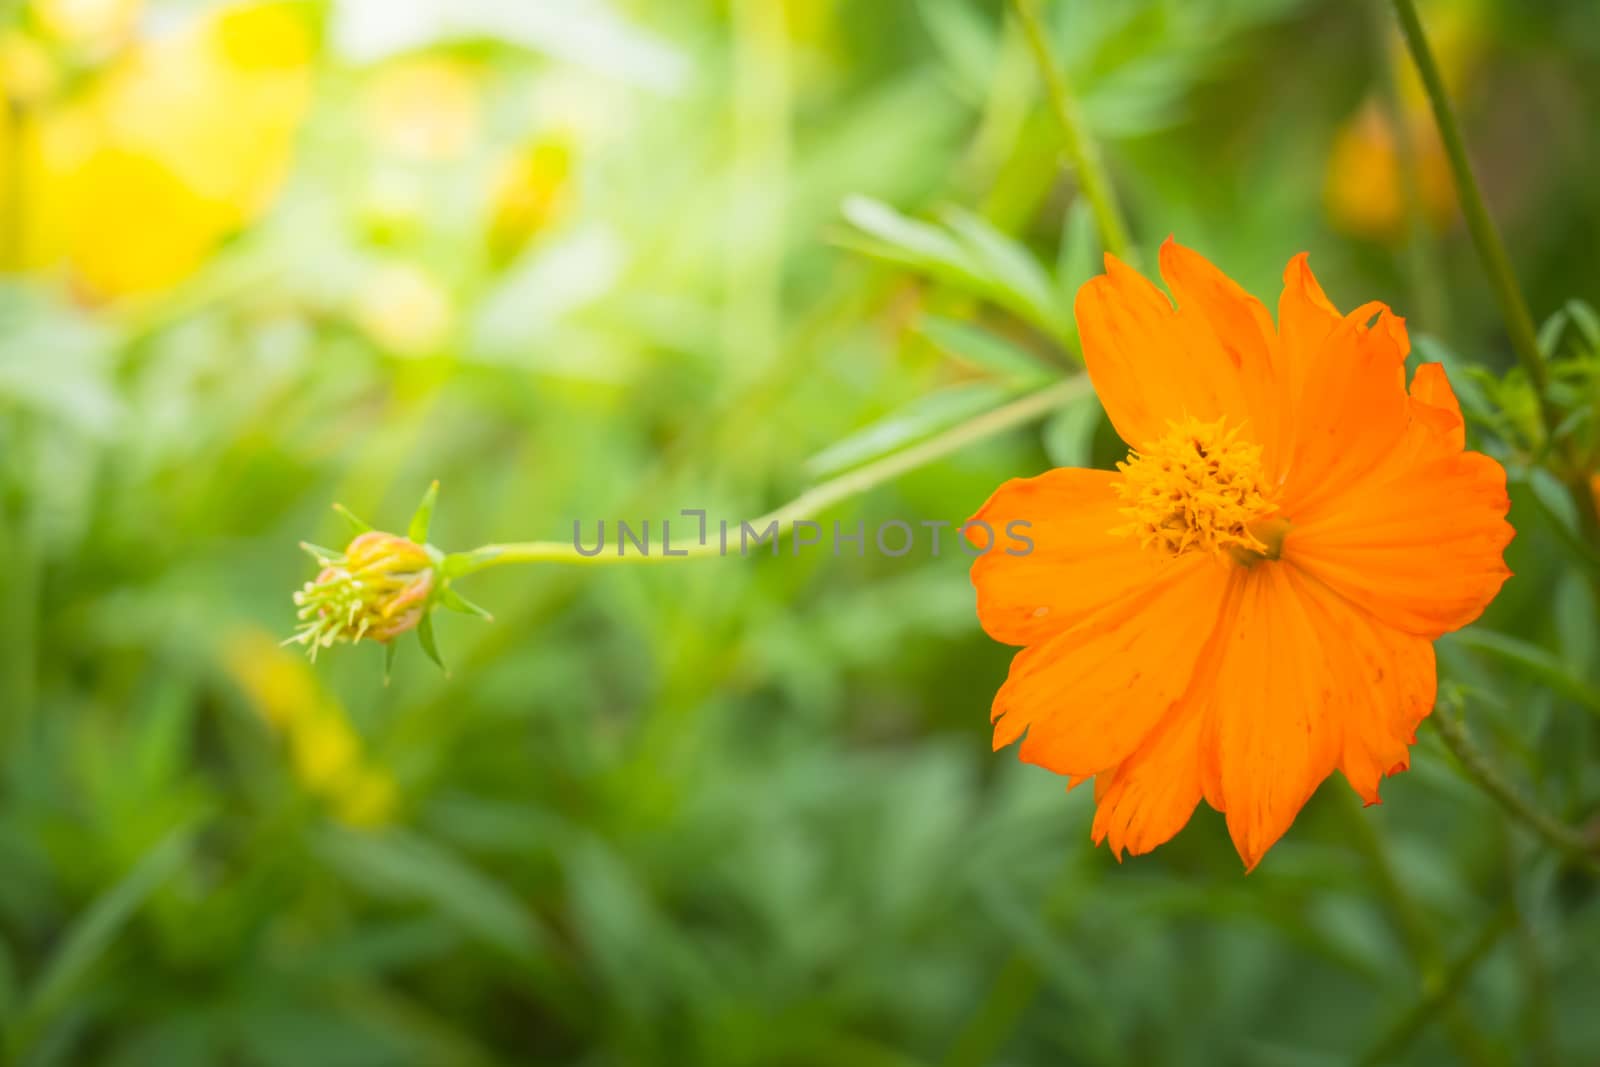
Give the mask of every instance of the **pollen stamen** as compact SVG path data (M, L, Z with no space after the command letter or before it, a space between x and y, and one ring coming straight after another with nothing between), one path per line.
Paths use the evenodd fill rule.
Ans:
M1189 417L1169 424L1169 433L1143 451L1135 450L1117 466L1123 477L1113 487L1126 506L1119 511L1132 521L1112 533L1136 538L1141 546L1174 558L1198 550L1218 557L1224 553L1243 563L1277 556L1283 537L1277 536L1275 546L1257 536L1263 519L1274 511L1266 495L1260 447L1240 438L1240 427L1226 428L1224 418L1208 423Z

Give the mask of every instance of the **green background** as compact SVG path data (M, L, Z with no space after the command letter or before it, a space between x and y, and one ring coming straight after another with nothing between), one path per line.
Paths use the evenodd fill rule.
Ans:
M1089 844L1090 795L989 746L988 708L1010 654L980 633L961 553L700 560L663 567L507 567L461 584L496 620L439 617L446 678L407 643L387 688L377 648L334 648L310 671L268 643L293 631L292 591L314 574L295 542L342 543L331 500L396 530L431 479L443 483L432 541L446 549L570 534L573 521L660 519L692 506L733 521L769 510L826 477L923 440L1076 367L1071 293L1098 268L1098 249L1019 35L981 0L640 0L563 8L561 33L519 4L485 5L467 37L424 46L474 69L480 110L470 147L447 161L395 158L364 129L363 92L385 69L338 46L338 5L310 9L323 28L314 100L287 185L269 213L182 284L133 305L87 306L54 272L13 278L0 294L0 1025L16 1064L788 1064L1264 1064L1600 1063L1600 896L1595 875L1527 831L1471 781L1425 724L1408 771L1367 811L1335 777L1249 877L1208 807L1168 846L1121 864ZM1441 675L1463 693L1472 736L1516 792L1573 825L1600 812L1596 607L1573 507L1515 439L1531 413L1480 266L1460 222L1382 236L1350 234L1328 207L1329 160L1339 133L1401 61L1381 4L1284 0L1058 0L1052 27L1147 264L1170 232L1274 305L1284 263L1303 249L1341 308L1380 298L1406 316L1422 354L1450 362L1476 438L1511 470L1514 578L1474 630L1440 641ZM1582 389L1600 338L1579 300L1600 303L1600 12L1590 0L1424 7L1467 26L1474 49L1457 91L1467 135L1535 316ZM1004 478L1123 458L1092 400L1043 423L970 446L826 512L823 522L964 520ZM563 81L574 127L569 202L523 245L497 247L483 189L495 160L533 135L529 96ZM420 352L375 339L353 308L364 277L394 262L422 271L446 298L449 326ZM360 749L313 781L264 691L347 722ZM355 766L393 786L376 814L339 806ZM396 222L372 197L388 181L421 202Z

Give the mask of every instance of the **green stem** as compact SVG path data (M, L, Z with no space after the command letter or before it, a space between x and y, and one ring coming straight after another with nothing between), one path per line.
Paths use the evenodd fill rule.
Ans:
M926 441L866 465L813 488L779 508L745 524L759 532L776 523L779 534L841 502L990 437L1040 418L1089 390L1087 378L1081 375L1034 392L972 419ZM487 545L458 556L451 568L451 577L459 577L497 566L532 563L557 563L587 565L665 562L724 554L719 540L707 538L704 543L693 542L683 549L685 555L604 554L582 555L572 542L537 541Z
M1548 394L1549 373L1540 350L1533 319L1515 278L1506 249L1489 212L1469 160L1459 124L1413 0L1392 0L1400 27L1427 94L1447 156L1467 226L1507 325L1510 341L1535 390L1546 439L1553 440L1560 419Z
M1374 7L1375 42L1379 71L1379 97L1393 130L1405 213L1406 266L1420 321L1434 331L1441 331L1448 315L1446 295L1440 281L1443 276L1436 247L1425 210L1418 174L1418 148L1407 113L1402 104L1395 55L1389 45L1388 25Z
M1532 803L1510 784L1473 741L1464 723L1449 704L1442 704L1430 718L1443 742L1470 778L1511 815L1523 823L1551 845L1579 862L1600 871L1600 844Z
M1430 101L1467 225L1504 317L1512 346L1534 389L1544 437L1541 453L1559 445L1566 468L1561 478L1576 508L1583 538L1588 544L1600 543L1600 517L1596 516L1588 483L1589 472L1572 439L1556 441L1561 417L1549 393L1550 375L1540 349L1531 313L1518 285L1503 242L1489 212L1469 160L1461 130L1413 0L1392 0L1399 24Z
M1360 1062L1365 1065L1376 1065L1389 1062L1402 1054L1415 1038L1442 1010L1456 1002L1456 997L1480 962L1485 958L1515 921L1515 911L1508 902L1496 912L1479 932L1467 949L1449 968L1436 986L1419 999L1369 1051Z
M1375 875L1379 894L1386 902L1392 918L1412 958L1420 989L1425 992L1436 987L1443 977L1446 965L1440 945L1421 908L1408 892L1395 868L1386 843L1354 792L1340 789L1341 809L1349 824L1358 846L1366 855ZM1458 1004L1444 1007L1444 1021L1448 1035L1465 1063L1485 1067L1495 1062L1468 1015Z
M1013 0L1012 7L1026 35L1053 111L1061 131L1065 153L1077 172L1082 192L1090 204L1105 249L1125 260L1131 258L1127 228L1097 145L1087 131L1077 102L1054 55L1035 0Z

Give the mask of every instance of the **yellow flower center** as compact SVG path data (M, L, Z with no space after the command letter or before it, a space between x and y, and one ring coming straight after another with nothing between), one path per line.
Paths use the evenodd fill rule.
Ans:
M1136 538L1142 546L1174 558L1197 550L1216 555L1226 552L1241 564L1278 556L1288 524L1273 517L1261 464L1261 447L1240 438L1240 427L1227 428L1223 418L1208 423L1189 416L1180 422L1170 422L1167 434L1144 451L1131 451L1128 460L1117 465L1122 477L1113 487L1126 506L1119 510L1132 521L1111 532Z

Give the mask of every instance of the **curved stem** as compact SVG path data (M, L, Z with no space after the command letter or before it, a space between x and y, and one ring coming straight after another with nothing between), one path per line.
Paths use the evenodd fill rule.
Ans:
M1035 0L1013 0L1012 6L1027 38L1061 133L1065 152L1077 172L1082 191L1090 205L1106 250L1125 260L1131 258L1127 228L1097 145L1086 130L1077 102L1054 55Z
M1600 871L1600 842L1589 839L1581 831L1566 824L1530 801L1510 784L1473 741L1463 721L1457 717L1457 708L1452 701L1440 705L1429 719L1436 725L1440 738L1470 778L1504 809L1557 849L1594 870Z
M926 441L883 458L810 489L792 501L747 523L759 532L776 523L780 537L797 522L807 520L839 502L862 493L994 435L1040 418L1089 390L1087 376L1080 375L1032 393L999 408L975 417ZM488 545L457 556L451 577L460 577L496 566L529 563L560 563L586 565L666 562L724 554L720 544L709 541L687 545L683 555L605 554L584 555L570 542L536 541Z

